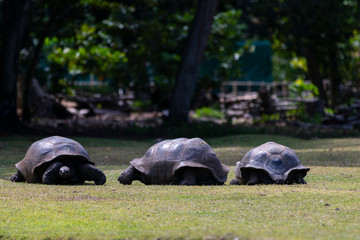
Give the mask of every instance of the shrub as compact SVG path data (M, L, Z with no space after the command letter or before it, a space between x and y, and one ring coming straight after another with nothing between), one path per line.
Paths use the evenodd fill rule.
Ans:
M224 118L224 114L221 111L221 110L210 107L203 107L195 110L194 118L211 118L222 119Z

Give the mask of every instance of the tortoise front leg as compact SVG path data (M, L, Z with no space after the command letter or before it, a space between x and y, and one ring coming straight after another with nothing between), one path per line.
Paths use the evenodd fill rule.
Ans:
M232 179L230 182L230 185L241 185L242 183L239 179L235 178L236 179Z
M84 181L88 180L89 181L94 181L96 185L103 185L106 181L106 177L104 173L93 165L89 164L82 164L80 165L79 165L77 169L78 169L79 179L81 179Z
M247 185L265 184L273 184L277 183L278 184L283 184L284 181L282 180L278 180L275 182L272 179L268 174L262 171L256 170L250 170L249 173L249 179L247 183Z
M129 166L126 170L122 172L118 178L118 181L122 184L127 185L131 185L133 180L138 180L143 182L139 172L135 167L131 166ZM145 181L144 183L146 184Z
M304 180L302 175L299 173L296 183L301 184L307 184L306 180Z
M249 179L246 184L247 185L253 185L260 184L261 182L258 176L258 172L254 171L249 171Z
M42 183L51 185L56 184L61 184L61 178L59 174L59 172L60 168L64 165L60 162L55 162L51 164L44 173L42 177Z
M24 177L19 170L11 177L11 181L14 182L25 182L25 178Z
M180 185L196 185L196 170L193 168L189 167L185 167L183 171L183 179L180 183Z
M300 184L306 184L308 183L304 180L302 175L300 171L297 171L290 173L285 183L287 184L291 184L295 183Z

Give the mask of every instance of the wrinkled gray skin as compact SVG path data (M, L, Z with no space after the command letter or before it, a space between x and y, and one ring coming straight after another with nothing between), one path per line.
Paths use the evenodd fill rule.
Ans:
M168 184L179 185L222 185L226 181L229 168L221 163L212 149L209 145L199 138L188 139L184 138L177 138L179 139L166 140L156 144L150 148L142 158L135 158L130 163L131 165L119 176L118 181L122 184L131 184L134 180L138 180L147 185L153 184L160 185Z
M248 185L265 184L306 184L304 178L310 169L303 166L293 150L282 145L272 142L268 142L251 150L245 155L241 161L237 162L235 170L235 174L236 178L231 180L230 185L237 185L244 184Z

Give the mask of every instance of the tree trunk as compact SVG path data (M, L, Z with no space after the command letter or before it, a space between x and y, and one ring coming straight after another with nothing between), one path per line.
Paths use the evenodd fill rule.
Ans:
M327 97L322 81L319 64L317 59L316 56L316 52L315 48L311 47L310 47L305 50L305 57L307 61L307 65L309 74L309 76L313 84L317 87L319 91L320 99L324 101L324 103L327 103Z
M199 4L185 45L175 84L170 110L170 119L177 122L187 122L192 98L196 87L196 83L203 53L207 44L210 33L214 15L216 14L219 0L199 0Z
M330 72L331 92L331 103L332 107L334 107L338 104L339 98L339 88L342 81L342 78L339 70L338 57L337 55L338 51L337 44L334 42L332 47L329 48L328 52L330 67Z
M49 20L46 24L36 46L34 50L33 58L32 58L30 66L26 75L23 87L24 87L23 96L24 102L23 100L22 111L23 115L22 116L22 120L25 121L30 121L32 116L31 109L34 104L34 103L30 101L38 98L42 98L44 96L33 97L29 98L31 86L33 84L32 81L37 81L34 77L37 64L38 64L40 58L40 54L46 37L47 36L53 21L52 22L53 17L51 15ZM38 90L31 94L35 94L39 92Z
M30 80L30 84L28 87L28 94L27 98L28 106L31 117L42 118L69 118L73 115L62 105L58 102L42 89L37 80L34 78Z
M11 131L14 130L19 122L16 105L17 89L16 89L19 54L23 41L24 32L30 9L30 0L4 0L2 4L2 15L3 19L2 24L2 43L0 61L0 129L2 128L7 131Z

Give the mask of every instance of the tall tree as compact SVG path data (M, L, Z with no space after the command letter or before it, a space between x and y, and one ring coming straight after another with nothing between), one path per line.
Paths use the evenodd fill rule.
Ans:
M52 36L62 37L72 35L74 34L74 26L77 27L85 20L85 15L87 12L87 8L78 1L74 2L69 0L64 0L60 2L55 0L49 0L45 3L38 1L33 1L33 8L32 16L29 22L30 33L28 37L28 44L27 49L28 55L26 59L28 63L23 65L28 65L26 69L26 74L24 74L23 90L22 119L24 121L30 121L32 117L69 117L70 115L64 108L47 94L40 86L36 78L36 70L43 53L43 46L46 38Z
M217 11L219 0L200 0L196 12L183 52L175 84L170 110L170 119L174 121L184 122L188 122L188 115L190 108L191 102L195 89L201 62L202 56L208 41L214 16Z
M19 57L19 53L22 46L25 28L27 22L30 9L30 0L4 0L2 4L2 43L0 59L0 129L13 130L13 129L19 121L17 114L16 100L17 94L17 74Z

